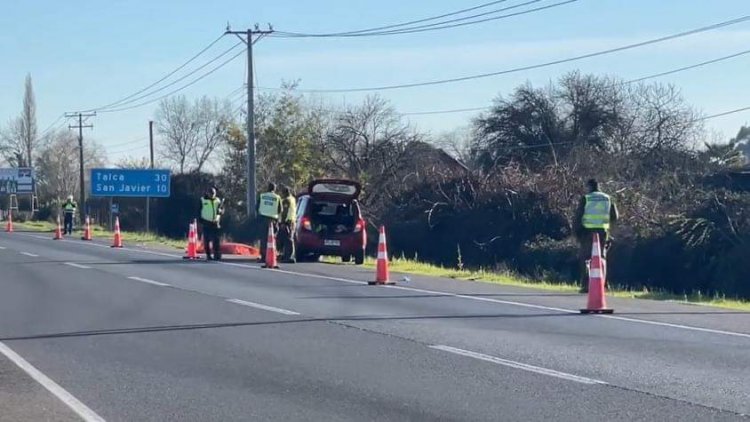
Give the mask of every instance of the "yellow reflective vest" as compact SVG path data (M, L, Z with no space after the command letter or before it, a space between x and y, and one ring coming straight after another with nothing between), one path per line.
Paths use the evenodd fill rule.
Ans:
M611 198L608 195L601 192L593 192L585 196L585 205L582 225L587 229L596 229L609 230L610 226L610 215L612 204Z
M279 215L279 211L281 200L280 196L273 192L267 192L261 194L259 200L258 209L258 213L262 216L269 218L278 220L280 216Z
M212 199L203 197L201 200L202 205L201 210L201 219L210 222L215 223L219 223L220 219L220 211L221 201L217 198Z
M286 218L284 222L292 223L295 221L297 212L296 201L295 197L290 195L286 198L282 199L282 209L286 212L285 216Z
M77 205L74 201L72 202L66 202L63 206L64 213L69 214L74 214L76 210L77 206Z

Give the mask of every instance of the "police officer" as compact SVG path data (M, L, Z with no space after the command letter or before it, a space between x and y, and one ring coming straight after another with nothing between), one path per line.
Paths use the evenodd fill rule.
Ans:
M74 200L72 195L69 195L65 203L63 203L62 208L64 216L64 227L63 234L68 235L72 235L73 229L73 225L74 217L76 213L77 209L77 204Z
M296 263L295 252L295 222L297 210L295 197L292 195L289 187L282 188L282 199L281 203L282 207L279 232L279 238L281 246L282 256L282 261L289 263Z
M262 222L263 232L265 234L261 239L260 249L261 255L260 259L261 263L265 259L267 246L267 240L268 226L272 227L275 237L278 233L278 222L282 211L281 198L276 192L276 185L270 182L266 192L260 194L256 209L257 214Z
M590 179L587 183L589 192L580 201L576 217L577 227L576 233L580 244L579 255L581 265L581 292L585 294L588 290L588 275L585 261L590 260L594 233L599 235L600 245L605 245L609 239L610 226L618 220L619 214L616 206L610 196L600 191L598 180ZM606 258L606 248L602 249L601 256Z
M201 206L200 219L203 231L203 242L207 260L221 260L220 240L221 232L220 220L223 213L223 201L217 197L217 191L215 187L211 187L201 199Z

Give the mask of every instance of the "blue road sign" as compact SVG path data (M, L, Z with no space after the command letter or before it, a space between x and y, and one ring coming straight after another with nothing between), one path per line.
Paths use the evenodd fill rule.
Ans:
M111 205L111 212L115 214L119 214L119 205L118 203L114 203L112 204Z
M120 197L170 197L171 182L170 171L161 169L91 169L91 196L97 196Z

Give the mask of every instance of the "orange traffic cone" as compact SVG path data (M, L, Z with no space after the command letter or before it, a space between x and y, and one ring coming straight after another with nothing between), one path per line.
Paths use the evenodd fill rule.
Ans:
M579 311L583 314L612 314L614 310L607 307L605 293L605 271L601 254L601 249L599 235L594 232L592 246L592 257L590 262L589 275L588 299L586 308Z
M81 239L85 241L91 241L92 239L92 234L90 222L90 217L86 215L85 222L84 231L83 235Z
M262 268L279 269L277 258L276 243L275 233L274 233L272 224L269 224L269 228L267 240L266 255L265 260L265 264Z
M186 254L183 259L195 260L199 259L197 252L197 224L194 220L189 226L188 237L188 243L186 249Z
M114 234L113 243L110 247L117 248L122 248L123 246L121 233L120 228L119 217L116 217L115 222L115 230Z
M62 240L63 238L62 230L59 216L58 214L56 224L57 222L53 240Z
M9 209L8 212L8 216L5 231L9 233L11 233L14 231L12 217L12 210Z
M391 285L396 283L391 281L389 276L388 257L386 240L385 227L381 226L379 230L379 237L377 261L376 274L376 281L367 283L370 285Z

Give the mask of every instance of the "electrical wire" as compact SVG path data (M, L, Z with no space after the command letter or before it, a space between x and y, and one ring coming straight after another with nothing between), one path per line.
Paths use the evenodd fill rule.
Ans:
M320 36L329 36L342 35L355 34L369 32L375 32L390 29L422 23L470 12L476 10L509 1L507 0L498 0L468 8L436 16L416 20L395 24L365 29L327 34L323 33L315 34L309 34L290 32L286 32L286 34L295 35Z
M357 34L331 35L321 35L299 34L277 31L272 35L278 38L323 38L342 37L349 38L353 37L384 36L415 33L447 29L488 22L532 13L562 6L579 1L580 0L566 0L557 3L499 16L466 22L451 24L447 23L471 19L470 17L460 18L452 20L398 30ZM531 0L524 3L516 5L490 12L486 12L475 16L482 16L516 8L540 2L545 0Z
M242 42L238 42L231 47L225 50L220 54L197 68L175 80L155 90L148 92L124 102L117 106L116 109L121 109L123 106L137 102L165 90L194 75L205 68L219 60L223 57L235 50L242 44ZM99 109L98 112L106 112L110 109Z
M626 85L641 82L647 80L682 72L702 67L711 64L713 64L750 54L750 50L744 50L739 52L717 58L678 68L625 81L620 83L620 85ZM492 107L488 106L486 107L464 108L447 110L427 111L404 113L401 115L408 116L446 114L458 113L476 111L481 111L490 109Z
M101 113L108 113L124 111L133 109L148 105L169 97L193 85L219 70L246 52L241 51L227 60L197 78L182 86L161 96L149 100L141 103L126 107L101 111Z
M392 85L387 85L374 87L339 89L312 89L300 90L300 92L331 93L381 91L439 85L460 82L497 76L542 68L615 53L655 44L688 36L746 22L750 19L750 14L742 17L674 34L640 42L563 59L556 60L538 64L514 68L493 72L465 76L439 80Z
M105 109L120 105L124 102L154 87L172 76L187 66L219 42L224 36L224 34L222 34L181 65L153 83L119 100L109 104L99 107L87 110L84 112L88 112Z

